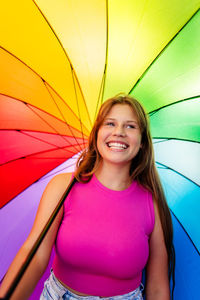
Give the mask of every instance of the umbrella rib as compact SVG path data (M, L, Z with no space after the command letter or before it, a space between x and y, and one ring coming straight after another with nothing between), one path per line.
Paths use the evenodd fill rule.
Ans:
M83 94L82 89L77 76L75 71L71 62L70 63L71 72L73 69L73 77L74 75L73 79L73 81L75 77L78 86L80 90L81 96L82 96L85 107L85 109L87 113L88 119L92 127L92 123L88 109L85 99L84 95Z
M14 99L21 102L29 108L33 113L37 115L38 119L39 118L51 128L53 129L56 134L60 136L60 137L66 141L64 136L55 129L51 124L41 117L38 113L34 111L31 107L33 107L37 109L46 114L62 123L67 125L71 128L75 129L75 130L79 132L81 131L77 129L71 125L68 124L59 119L55 116L52 115L48 112L47 112L40 108L32 104L30 104L26 102L25 101L12 96L12 99ZM5 97L9 97L11 96L1 93L0 94L0 95L7 96ZM50 132L44 131L42 132L47 133L49 133ZM74 145L70 143L72 142L68 142L71 144L72 147ZM35 131L33 130L28 130L31 131ZM72 136L74 137L73 133ZM79 151L79 149L76 150ZM5 130L7 129L2 129Z
M61 149L61 147L55 144L54 144L42 139L42 138L37 137L33 136L32 135L27 133L28 132L24 132L23 130L15 130L19 132L20 132L20 133L30 137L37 140L42 142L48 145L56 147L57 149ZM70 146L68 147L75 146L72 144L71 145L67 145L62 147L66 147ZM69 143L67 140L68 139L64 140ZM38 133L42 133L44 132L40 132ZM65 138L65 136L62 137ZM49 134L51 133L46 133ZM70 137L69 135L68 137Z
M52 26L49 22L48 19L47 19L42 11L35 1L36 0L32 0L35 5L48 25L54 35L61 47L66 57L66 58L70 64L71 68L72 68L73 65L64 47L56 33ZM84 103L87 111L89 110L87 110L87 106L86 104L84 95L82 89L78 80L78 78L75 71L74 71L78 85L80 89L81 94L83 98ZM90 118L88 114L89 120Z
M99 93L97 103L96 102L95 117L96 117L98 111L99 103L101 103L101 105L103 100L102 95L103 87L105 83L105 73L106 67L104 67L104 71L101 82Z
M16 59L25 66L29 69L37 76L41 79L43 83L45 82L57 95L59 98L63 100L62 98L54 89L44 78L28 65L23 61L15 55L3 47L1 45L0 48L1 49L6 52L10 55ZM65 102L64 102L73 113L74 115L74 113L71 109L69 105ZM79 83L77 82L79 86L80 87ZM8 96L7 94L6 96Z
M187 236L194 247L198 254L199 255L200 255L200 251L198 249L189 235L187 231L176 216L172 209L170 207L170 210L173 215L183 230Z
M17 161L21 159L30 158L33 156L40 154L46 153L57 150L62 150L66 151L71 152L72 155L73 153L73 156L78 153L75 153L69 150L67 150L63 149L68 147L65 146L62 147L51 149L40 151L30 154L14 159L13 159L2 164L0 164L0 166L1 166L11 163L15 161ZM32 157L35 159L62 159L67 157ZM67 146L69 147L71 146Z
M49 84L50 83L46 82L43 78L42 80L43 82L50 95L59 111L62 117L65 121L64 123L68 125L68 126L73 128L79 131L79 132L83 132L79 130L74 127L68 123L67 122L57 104L56 101L55 101L53 96L48 87L50 87L54 92L62 101L76 118L81 122L80 116L79 119L76 114L75 114L71 108L63 99ZM83 127L83 123L81 123L81 128ZM84 128L88 131L86 127L84 125ZM72 134L73 136L73 133Z
M64 136L59 133L51 124L44 119L36 112L31 108L29 104L24 102L29 108L33 113L34 113L41 119L56 132L59 136L65 140ZM70 125L66 122L62 122L67 125L69 129L72 134L72 135L75 139L76 141L76 139L72 131L71 132L71 128L76 129L77 131L77 129ZM73 143L72 145L70 141L69 143L73 146ZM80 150L78 149L77 149L78 151ZM78 131L80 132L79 129Z
M47 89L46 84L57 94L57 95L64 103L72 112L76 117L77 117L71 109L69 105L64 101L63 100L61 96L55 91L53 87L51 87L51 85L46 81L34 70L20 59L16 56L1 46L0 47L0 48L7 52L7 53L15 58L19 61L29 69L37 76L42 80L43 84L45 83L45 86ZM12 96L12 98L13 98L22 102L24 102L24 104L29 104L23 100L16 98ZM0 93L1 94L6 96L11 97L10 95L5 95L7 94ZM38 110L39 108L35 106ZM50 127L54 129L52 126ZM39 109L42 111L44 110ZM74 126L69 125L72 127ZM57 134L59 134L58 131ZM66 123L68 126L67 122ZM50 126L49 123L48 125ZM46 111L45 113L47 113ZM83 98L84 100L84 97Z
M2 49L3 50L16 59L25 66L29 69L36 75L43 80L43 78L33 69L27 64L18 57L6 49L0 45L0 49Z
M174 169L164 164L157 161L156 160L156 164L157 164L164 168L165 169L171 170L172 171L182 177L196 185L198 187L200 187L200 185L199 185L195 182L186 176ZM158 167L159 169L159 166Z
M158 112L158 111L167 107L171 106L184 102L192 100L197 99L200 97L200 95L197 95L192 97L186 98L179 100L176 101L162 106L154 110L149 112L148 114L151 116Z
M29 106L29 104L24 102L30 110L34 113L42 120L56 132L59 136L65 140L65 139L55 128L44 119L36 112ZM76 149L76 147L74 148L78 151L81 151L78 149ZM70 143L72 147L74 145ZM73 136L74 138L74 135Z
M143 73L138 79L131 89L128 94L132 93L134 89L143 78L147 72L151 67L154 63L161 55L166 49L169 45L177 36L187 25L191 20L198 12L200 9L198 8L188 20L178 31L169 41L164 47L153 60Z
M72 112L76 117L77 117L71 109L70 107L63 99L54 89L44 78L28 65L23 61L15 55L3 47L1 45L0 48L1 49L3 50L16 59L30 70L38 77L42 80L42 83L44 83L48 85L56 94L64 103ZM10 95L5 95L7 94L0 93L0 94L10 97ZM15 99L25 102L24 100L19 99L15 98ZM80 88L80 86L78 80L77 81L77 82ZM13 95L12 97L14 98ZM86 108L87 110L87 105ZM81 88L80 89L81 91Z
M63 114L55 100L48 87L47 88L48 83L47 86L45 81L44 80L44 85L46 88L50 96L57 108L62 117L65 122L65 123L68 127L72 135L76 141L80 148L81 151L81 148L72 131L71 128L67 122ZM82 127L81 125L81 130L82 136L83 138L83 132Z
M71 66L71 71L72 77L74 88L76 101L78 112L80 124L82 137L83 138L83 130L82 124L80 111L79 106L77 94L75 83L74 78L74 71L72 65ZM84 142L84 146L86 146L85 144L85 140L83 139ZM90 122L91 124L91 121Z
M160 137L156 138L158 137L154 138L154 136L152 139L160 139L160 141L155 141L153 140L153 145L156 144L157 144L171 140L171 138L158 138Z
M98 99L96 107L95 115L97 114L97 110L100 102L100 104L102 104L104 96L105 88L105 84L107 71L108 55L108 41L109 29L108 12L108 0L106 0L106 41L105 58L104 70L103 74L100 89Z
M167 138L166 136L164 137L156 136L152 136L153 139L161 139L165 141L161 141L157 143L159 143L164 142L168 140L172 140L183 141L195 143L199 144L200 142L193 140L186 139L180 138L171 137L173 138Z
M75 145L70 142L67 138L72 138L72 136L68 135L63 135L55 133L53 133L46 131L41 131L25 129L6 128L0 128L0 131L17 131L21 133L26 134L26 135L36 139L45 143L52 146L56 146L57 148L57 145L47 142L49 141L44 140L41 138L35 137L30 134L26 133L28 132L49 134L58 136L63 139L64 139L64 141L68 143L66 146L72 146L78 151L80 150L75 148L76 144ZM85 144L84 141L81 143L78 144L80 145ZM58 147L59 149L59 146Z
M66 57L69 62L72 76L74 86L75 96L76 98L78 111L80 123L82 136L83 137L82 123L81 119L80 112L78 104L77 95L74 79L74 75L76 79L84 102L88 117L90 123L91 125L91 121L90 117L85 100L80 84L78 79L76 75L76 73L74 69L71 61L66 51L56 33L52 26L47 19L42 11L39 7L35 2L36 1L32 0L43 17L59 43L62 49L63 50ZM59 110L62 116L63 117L64 117L61 112L60 110ZM85 140L84 142L84 147L85 145ZM74 138L76 139L75 136ZM80 150L82 150L81 148Z

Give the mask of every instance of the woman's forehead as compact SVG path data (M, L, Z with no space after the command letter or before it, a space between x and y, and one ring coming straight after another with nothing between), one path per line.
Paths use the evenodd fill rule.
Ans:
M128 119L138 120L137 114L136 113L134 109L131 105L127 104L114 104L105 116L105 119L109 118L113 118Z

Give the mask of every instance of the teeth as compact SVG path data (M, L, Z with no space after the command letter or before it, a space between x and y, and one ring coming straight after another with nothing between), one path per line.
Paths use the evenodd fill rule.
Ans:
M109 145L107 146L115 148L126 149L128 146L127 145L115 142L111 142L107 144Z

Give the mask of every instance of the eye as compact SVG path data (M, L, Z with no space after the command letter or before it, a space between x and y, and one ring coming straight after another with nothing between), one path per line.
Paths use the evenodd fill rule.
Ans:
M130 129L135 128L136 128L136 126L131 124L127 124L126 127L127 128L132 128Z
M109 126L115 126L114 122L108 121L104 123L106 124L104 125Z

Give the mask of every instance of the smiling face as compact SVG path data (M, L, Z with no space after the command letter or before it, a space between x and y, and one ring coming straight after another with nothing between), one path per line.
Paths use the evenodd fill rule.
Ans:
M141 131L138 122L137 117L130 105L126 104L115 104L106 116L102 124L99 129L97 137L97 147L100 154L103 159L103 163L107 162L120 165L126 165L129 169L132 160L137 154L141 146Z

